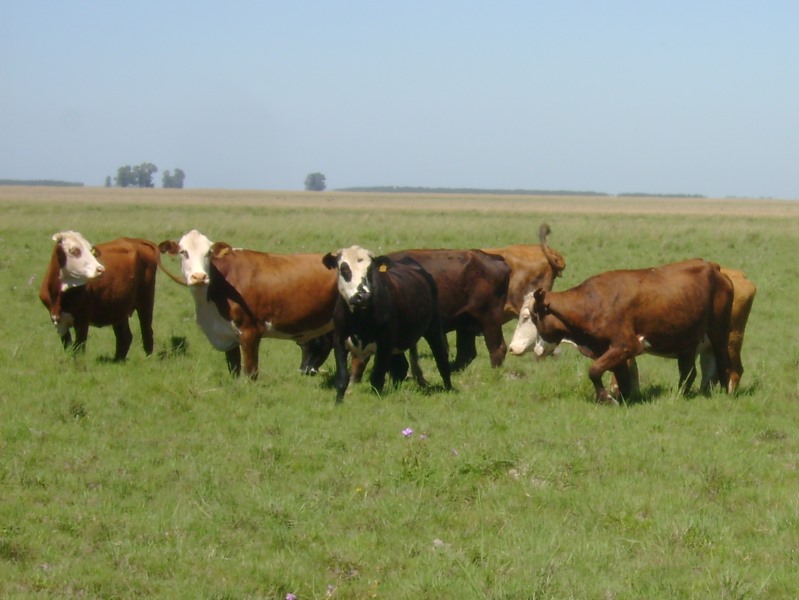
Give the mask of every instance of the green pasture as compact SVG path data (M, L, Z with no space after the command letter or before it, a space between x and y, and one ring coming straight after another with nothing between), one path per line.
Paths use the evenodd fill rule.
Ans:
M127 190L10 188L0 191L0 302L4 308L0 352L0 598L144 598L271 599L464 598L509 599L791 599L799 597L799 342L796 300L799 296L799 205L735 201L536 198L520 199L346 195ZM743 348L744 374L738 396L678 394L676 362L650 357L640 359L642 399L624 407L596 406L587 376L588 361L569 347L550 360L508 356L502 368L492 370L481 343L477 361L453 378L454 392L444 392L426 345L420 348L431 390L420 390L411 380L379 397L364 384L352 387L343 405L334 405L332 356L318 377L299 376L299 349L291 342L263 340L259 381L234 380L195 324L189 292L159 274L155 312L156 354L144 357L134 316L134 340L127 362L114 364L111 329L91 329L85 355L65 354L37 294L57 230L76 229L95 243L122 236L175 240L193 227L235 246L278 252L326 252L356 243L379 252L412 247L495 247L513 243L535 243L542 220L552 226L551 245L566 257L567 269L555 289L565 289L602 270L654 265L699 256L745 270L758 289Z

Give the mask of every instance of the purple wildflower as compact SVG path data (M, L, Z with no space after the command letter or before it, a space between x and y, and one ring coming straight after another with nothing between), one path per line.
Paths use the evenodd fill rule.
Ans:
M297 595L293 593L287 593L285 599L286 600L297 600Z
M407 438L408 437L410 437L413 433L413 429L409 427L402 430L402 435Z

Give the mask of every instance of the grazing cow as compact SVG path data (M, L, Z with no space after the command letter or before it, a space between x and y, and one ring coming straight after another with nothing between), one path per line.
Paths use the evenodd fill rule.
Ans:
M500 255L511 268L511 273L505 310L505 323L519 316L526 296L537 289L551 290L557 277L560 277L566 266L565 260L560 253L548 246L547 237L551 232L549 225L545 223L539 227L539 245L517 244L500 248L484 249L486 253Z
M135 310L138 315L144 350L147 355L152 354L154 343L152 325L156 272L160 257L156 244L142 239L122 238L93 246L77 232L65 231L52 236L56 243L39 294L41 301L49 311L65 349L72 345L71 327L75 330L74 348L85 349L89 326L101 327L112 325L116 340L115 361L125 360L132 341L129 319Z
M706 335L712 348L722 385L726 388L729 377L729 352L727 347L733 294L732 284L715 263L696 259L649 269L611 271L594 276L575 287L562 292L536 290L524 310L510 345L510 352L518 355L536 344L539 354L549 353L563 340L573 342L583 354L594 360L589 370L589 377L594 386L598 402L616 402L602 384L602 374L608 370L614 374L622 397L629 397L635 383L630 361L643 352L678 359L681 386L688 391L696 375L695 362L698 349ZM536 331L533 338L530 324Z
M229 371L237 376L242 370L242 354L244 373L255 380L258 373L258 353L262 337L291 340L303 344L332 330L332 316L337 297L336 276L323 266L321 254L273 254L233 248L224 242L215 243L197 230L192 230L177 241L164 241L159 246L161 253L180 254L182 272L195 302L197 323L215 349L225 352ZM324 353L313 362L302 361L309 373L327 357Z
M334 351L337 369L335 381L337 403L342 401L349 382L346 353L375 352L375 364L369 381L378 393L382 392L387 372L391 372L392 380L397 384L406 376L408 368L403 352L410 349L413 367L418 384L425 385L416 357L416 344L422 336L428 342L446 389L451 389L450 371L444 334L442 327L436 281L419 263L409 258L393 259L387 256L376 256L358 245L325 255L324 266L336 272L339 295L334 314Z

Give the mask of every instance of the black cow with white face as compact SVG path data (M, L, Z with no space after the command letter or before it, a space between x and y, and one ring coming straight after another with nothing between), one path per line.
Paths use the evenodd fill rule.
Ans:
M337 269L339 297L334 310L334 351L337 369L335 381L338 403L342 400L349 382L347 363L348 351L361 358L375 354L375 362L370 380L371 385L378 393L382 392L386 375L389 371L395 384L404 379L409 367L403 353L408 349L416 358L416 344L421 337L428 342L446 389L451 389L450 368L447 355L446 341L442 328L436 283L427 271L412 259L393 260L385 256L377 256L357 245L324 256L323 263L330 269ZM416 360L412 360L414 375L419 385L426 385Z

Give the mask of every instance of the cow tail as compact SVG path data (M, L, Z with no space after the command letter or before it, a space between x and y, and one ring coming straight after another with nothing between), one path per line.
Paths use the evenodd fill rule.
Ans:
M559 277L566 266L565 259L556 251L550 248L547 242L547 237L551 232L550 226L546 223L542 223L539 230L539 240L541 248L552 270L555 277Z
M188 287L188 285L184 279L176 276L167 269L163 264L161 260L161 253L157 246L156 249L156 255L157 267L162 271L172 280L178 284L183 286Z

